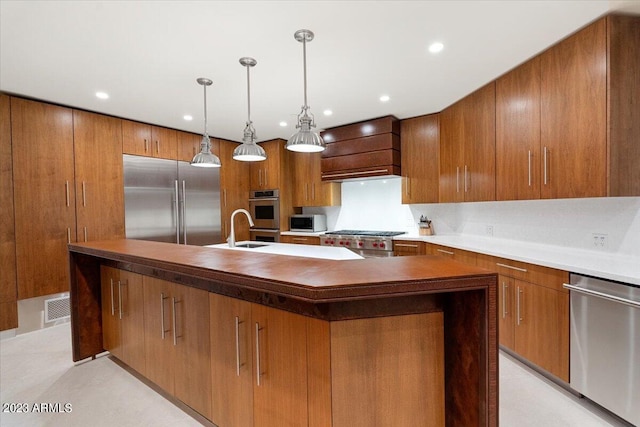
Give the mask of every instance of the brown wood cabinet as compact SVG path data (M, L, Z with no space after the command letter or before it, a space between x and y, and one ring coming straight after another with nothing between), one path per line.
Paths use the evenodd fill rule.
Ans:
M33 101L11 97L11 118L15 216L16 255L18 299L23 299L67 291L69 282L67 244L76 241L76 223L74 177L73 116L71 109Z
M602 19L555 45L540 55L541 73L541 137L543 154L541 194L543 198L590 197L606 196L607 150L606 144L607 128L607 110L606 106L607 86L606 65L607 61L606 38L606 20Z
M202 140L203 135L186 132L177 131L178 150L178 160L189 162L193 160L194 156L200 152L200 144ZM213 145L213 143L215 138L210 138ZM211 151L214 152L213 146Z
M402 190L402 204L438 203L439 183L440 133L439 114L433 114L407 119L401 121L401 138Z
M212 421L221 427L228 426L290 426L307 425L307 357L306 318L299 315L214 294L209 294L211 317L211 363L213 398Z
M540 198L542 164L540 130L540 58L536 57L501 77L496 82L496 200L523 200Z
M426 244L420 241L404 240L393 240L393 246L394 256L409 256L422 255L426 254Z
M137 155L177 160L178 156L178 139L176 130L151 125L127 120L122 120L123 153Z
M495 200L495 82L492 82L449 107L441 113L440 144L440 171L439 202L490 201Z
M177 284L143 275L144 303L144 333L146 368L146 376L160 387L186 404L207 418L211 419L211 395L210 332L208 292L199 289Z
M280 188L281 178L281 170L288 161L288 153L285 149L282 140L276 140L266 141L260 144L267 154L267 160L256 162L250 162L251 178L250 190L275 189Z
M323 206L337 206L341 204L341 184L334 182L323 182L321 178L321 153L299 153L295 152L290 154L290 159L293 166L292 205L296 207Z
M146 371L144 331L144 309L142 275L101 265L102 302L103 345L106 350L141 374L146 376Z
M285 235L280 235L280 243L298 244L313 245L320 245L320 237L316 236L307 236Z
M10 97L4 94L0 94L0 176L2 184L0 186L0 264L2 268L2 274L0 274L0 331L16 328L18 327L17 302L16 259L15 219L14 212L13 179L11 128L11 112Z
M499 340L501 344L536 365L565 381L569 382L569 292L561 286L569 281L568 272L536 265L479 254L477 254L476 261L478 266L499 272L499 308Z
M75 169L76 216L78 241L101 240L125 238L124 209L124 193L122 153L122 139L121 120L103 115L73 110L73 124Z
M443 256L452 259L472 265L476 265L476 253L474 252L458 249L440 245L428 243L426 243L426 252L427 254Z
M250 184L250 163L237 161L232 158L233 152L238 144L227 140L215 139L215 145L219 151L217 154L221 159L222 167L220 168L221 202L221 216L222 238L225 242L230 232L230 217L233 211L240 208L249 209L248 203ZM234 232L235 230L236 241L249 240L249 224L245 215L236 215Z

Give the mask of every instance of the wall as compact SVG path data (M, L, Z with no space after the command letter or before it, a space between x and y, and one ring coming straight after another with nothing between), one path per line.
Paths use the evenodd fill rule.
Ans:
M360 229L417 232L417 223L422 213L432 220L436 234L461 234L489 236L487 228L492 227L492 237L536 243L550 244L571 248L594 249L593 233L607 234L607 245L603 250L622 255L640 257L640 197L543 200L496 202L401 205L401 178L342 183L342 206L331 208L306 208L304 213L326 213L329 230L346 229Z

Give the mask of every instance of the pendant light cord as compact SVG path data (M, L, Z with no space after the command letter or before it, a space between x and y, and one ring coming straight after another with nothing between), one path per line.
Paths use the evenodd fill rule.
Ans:
M303 41L302 39L303 47L303 64L304 86L304 106L305 112L308 107L307 104L307 88L306 57L306 36L303 36Z
M250 114L251 110L250 105L250 66L246 65L247 73L247 100L248 100L247 104L248 108L247 109L248 113L248 117L247 124L251 124Z
M207 85L206 84L202 85L204 86L204 135L208 135L207 128L207 106L206 89Z

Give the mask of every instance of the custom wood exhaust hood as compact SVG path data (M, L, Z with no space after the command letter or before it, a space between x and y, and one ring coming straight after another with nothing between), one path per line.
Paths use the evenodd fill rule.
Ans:
M379 118L328 129L321 133L328 147L322 152L321 169L322 181L339 181L377 177L401 175L400 146L400 122L395 116L387 116Z

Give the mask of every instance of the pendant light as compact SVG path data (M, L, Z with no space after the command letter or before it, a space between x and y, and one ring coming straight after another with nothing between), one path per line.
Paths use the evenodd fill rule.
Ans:
M247 82L248 116L245 129L244 128L243 142L233 151L233 160L252 162L265 160L267 158L265 150L260 146L255 143L256 137L255 131L250 116L250 68L256 65L257 61L253 58L247 57L242 57L239 61L241 65L245 66L247 71Z
M322 151L326 148L325 143L322 138L318 133L311 130L315 126L314 116L308 114L307 95L306 57L306 43L312 41L314 37L314 33L309 30L302 29L295 32L294 37L297 41L303 43L303 58L304 80L304 103L301 112L298 116L298 122L295 129L301 129L291 136L285 145L288 150L300 152L317 152Z
M207 129L207 110L206 87L212 85L212 80L205 78L198 78L197 82L204 87L204 133L200 144L201 152L195 155L190 164L194 166L203 167L221 167L220 159L215 155L211 153L211 144Z

